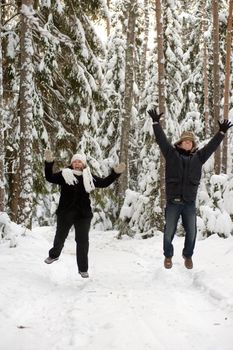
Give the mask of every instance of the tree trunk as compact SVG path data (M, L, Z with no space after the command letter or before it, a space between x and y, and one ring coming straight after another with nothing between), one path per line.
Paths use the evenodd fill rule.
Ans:
M144 32L143 51L141 63L142 64L141 71L140 92L143 92L145 85L146 70L147 54L148 47L149 29L149 10L148 5L149 1L148 0L144 0L144 14L145 18L144 23Z
M133 93L134 71L134 56L135 34L136 12L136 8L137 0L132 0L127 2L128 16L127 40L126 44L125 59L125 87L124 104L122 118L121 133L120 156L120 161L126 163L126 170L121 176L119 180L119 207L121 207L123 203L126 190L128 186L128 161L129 139L130 126L131 122L133 99Z
M208 78L208 51L207 44L205 41L204 46L204 60L203 64L204 72L204 117L205 123L204 127L205 131L205 137L208 137L210 133L209 130L209 97Z
M163 32L163 26L162 15L161 2L160 0L156 0L156 29L157 33L158 55L158 79L159 101L159 113L165 113L165 76L164 59L164 55ZM161 151L160 154L160 202L162 210L164 209L165 205L165 177L164 179L165 173L165 161L163 157ZM162 127L164 128L164 121L161 120Z
M208 48L207 41L204 37L203 61L203 66L204 74L203 72L204 86L204 116L205 126L204 124L205 132L205 137L207 137L210 135L209 120L209 94L208 73L208 59L209 61ZM205 7L207 2L203 1L202 8L202 31L201 31L203 36L207 29L207 15Z
M33 82L32 50L33 46L32 39L32 33L31 24L27 14L33 12L33 0L23 0L22 3L21 26L21 36L20 40L21 58L20 89L20 176L19 183L20 187L19 204L19 213L17 221L26 227L31 229L32 217L32 210L33 198L32 191L33 185L32 162L32 144L33 140L32 135L32 125L33 121L32 106Z
M17 222L18 215L18 211L19 207L18 208L19 198L19 167L18 162L15 157L14 160L8 164L8 166L7 171L8 169L9 192L10 196L9 197L9 203L8 203L10 211L10 217L13 222Z
M111 35L110 34L110 30L111 26L110 24L110 20L108 17L106 20L106 24L107 36ZM107 6L109 10L110 7L110 0L107 0Z
M212 6L213 18L213 75L214 73L213 80L213 102L214 106L213 107L214 126L214 131L217 132L218 128L218 122L220 114L220 84L219 61L219 9L218 0L213 0ZM219 174L221 170L221 149L219 146L217 150L215 153L215 162L214 167L216 175L217 174Z
M232 36L231 31L232 33L232 26L233 4L233 0L229 0L229 12L227 25L226 42L226 52L225 73L225 77L224 98L224 119L228 119L229 109L229 102L230 78L231 74L230 73L231 51L232 42L231 40ZM228 142L227 135L226 135L223 142L222 161L222 171L227 174L227 159L228 145L227 140Z
M3 80L2 59L2 43L1 39L2 27L2 19L1 6L0 7L0 211L4 211L5 207L5 201L4 180L4 134L3 129L4 131L3 116ZM1 5L1 1L0 4Z

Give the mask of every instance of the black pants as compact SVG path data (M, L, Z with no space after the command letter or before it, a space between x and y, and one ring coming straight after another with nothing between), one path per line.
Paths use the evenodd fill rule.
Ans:
M77 263L79 271L84 272L88 271L88 261L89 239L89 233L91 221L92 217L82 218L77 217L77 213L71 211L71 212L59 214L57 216L57 227L53 245L53 248L49 250L49 255L51 258L55 258L59 257L64 246L64 243L73 224L75 228L76 254Z

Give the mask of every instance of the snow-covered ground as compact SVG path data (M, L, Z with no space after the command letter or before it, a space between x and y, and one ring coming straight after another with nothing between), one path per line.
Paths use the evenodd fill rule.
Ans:
M174 266L170 271L163 268L162 235L146 240L125 238L119 241L115 238L116 232L110 231L106 232L92 231L90 235L90 279L82 279L77 273L74 236L71 232L59 261L47 266L43 261L53 240L54 228L44 227L35 229L24 236L17 236L17 248L9 248L9 240L0 245L0 349L5 350L157 350L233 350L233 237L222 239L215 235L205 240L197 241L193 270L185 269L181 255L183 238L176 237L174 243L175 247Z

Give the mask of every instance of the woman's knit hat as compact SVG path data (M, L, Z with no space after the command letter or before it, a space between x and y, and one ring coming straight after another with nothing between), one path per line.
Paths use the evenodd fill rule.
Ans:
M75 176L82 176L83 178L83 184L86 192L89 193L93 190L95 189L94 180L91 173L90 169L87 165L87 160L85 155L77 153L72 156L71 161L71 165L74 161L78 160L82 162L84 166L84 169L80 170L71 169L71 167L63 169L62 171L62 175L65 181L68 185L74 185L78 183L77 177Z
M193 145L193 148L196 148L196 143L194 135L191 131L186 131L182 133L179 140L174 144L175 146L181 144L183 141L188 140L192 141Z
M71 164L76 160L80 160L83 164L85 167L87 163L87 160L85 154L81 154L77 153L78 154L74 154L71 159Z

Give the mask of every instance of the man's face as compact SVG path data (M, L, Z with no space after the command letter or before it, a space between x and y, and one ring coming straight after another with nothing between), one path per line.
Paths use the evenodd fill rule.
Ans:
M77 170L82 171L84 169L84 165L81 160L76 160L74 161L73 161L71 165L74 170Z
M185 149L183 150L190 151L193 147L193 142L191 140L187 139L188 140L183 140L180 145L180 148Z

